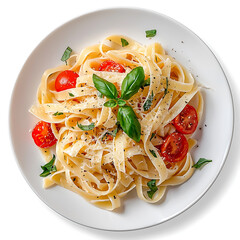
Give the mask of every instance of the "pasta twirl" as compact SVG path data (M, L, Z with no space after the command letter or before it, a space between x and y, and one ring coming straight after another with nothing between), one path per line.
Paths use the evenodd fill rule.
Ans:
M120 207L122 197L135 188L140 199L150 203L154 203L160 200L163 196L167 187L184 183L191 177L194 171L190 150L196 143L189 133L185 135L188 145L188 152L182 161L169 161L161 154L162 144L168 136L176 131L173 121L185 108L189 102L196 108L199 122L203 109L203 100L199 88L191 74L173 58L167 54L159 42L144 46L125 36L112 35L106 38L99 44L85 48L78 54L72 54L65 65L46 70L43 75L38 89L36 102L29 111L39 119L52 124L51 128L56 139L56 158L55 162L56 170L44 179L44 187L48 188L53 185L57 184L78 194L91 203L99 207L109 210L113 210ZM94 74L114 84L117 90L121 93L121 86L124 79L131 70L140 66L144 69L145 80L149 80L150 84L143 87L126 102L134 111L141 126L141 140L137 143L127 135L117 124L117 107L105 107L104 103L108 100L105 96L101 96L95 87L92 78ZM67 70L75 71L79 75L75 87L60 91L56 91L54 84L58 74ZM111 60L123 66L124 71L99 71L100 66L107 60ZM47 163L53 157L50 149L40 149ZM149 183L154 179L154 191L149 195ZM92 129L83 130L78 126L88 126L94 124ZM125 39L128 44L123 47L120 39ZM150 100L150 106L146 107L146 102Z

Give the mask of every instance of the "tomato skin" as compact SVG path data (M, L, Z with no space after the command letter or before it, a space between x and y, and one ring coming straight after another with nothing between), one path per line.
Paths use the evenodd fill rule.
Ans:
M188 142L186 138L183 134L176 132L173 133L167 136L163 143L163 144L160 145L160 153L164 159L165 161L172 162L182 161L188 152Z
M103 62L102 61L101 65L100 65L98 70L101 71L115 72L124 73L125 71L124 67L122 65L111 60L107 60Z
M197 113L194 107L190 105L186 105L184 109L182 111L173 121L173 123L177 131L184 134L192 134L196 129L198 124L198 120Z
M36 145L41 148L47 148L52 146L56 144L57 140L54 135L51 128L51 124L43 121L39 121L34 128L32 132L32 137Z
M57 92L59 92L68 89L75 88L76 86L76 81L79 76L76 72L70 70L66 70L66 71L61 72L57 77L55 81L55 88Z

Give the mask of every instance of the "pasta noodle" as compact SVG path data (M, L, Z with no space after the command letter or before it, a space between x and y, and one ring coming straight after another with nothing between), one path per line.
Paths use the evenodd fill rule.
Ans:
M125 36L114 35L106 38L99 44L85 48L78 54L72 54L65 65L46 70L43 75L37 94L37 102L31 107L30 112L39 119L51 124L52 131L57 140L55 165L57 170L44 179L44 188L48 188L56 184L61 186L78 194L91 203L99 207L109 210L113 210L120 207L122 197L135 188L138 196L141 200L151 203L157 202L163 197L167 187L182 184L190 178L194 171L190 149L197 143L190 134L186 135L189 149L187 155L183 160L175 162L167 162L161 155L158 146L166 136L174 132L175 128L172 123L174 119L185 107L191 101L197 111L199 121L203 110L203 100L199 88L191 74L172 57L168 55L159 43L155 43L145 46ZM94 85L92 76L94 74L114 84L120 92L123 80L130 71L139 66L144 67L145 79L150 78L150 85L142 88L126 102L134 111L141 126L141 139L139 143L132 139L122 130L117 128L117 108L104 107L104 103L108 100L105 96L101 97ZM66 70L71 70L79 74L75 88L65 90L57 92L54 86L55 80L58 74ZM126 72L118 72L98 71L100 64L107 60L112 60L124 66ZM52 148L40 148L44 158L48 163L52 157ZM157 189L151 198L148 194L149 189L148 182L154 179ZM94 128L86 131L80 129L78 124L87 125L94 123ZM148 110L143 110L144 103L152 96L152 104ZM105 138L107 132L112 132L117 131L116 136L111 139ZM121 43L121 37L127 41L128 45L123 47Z

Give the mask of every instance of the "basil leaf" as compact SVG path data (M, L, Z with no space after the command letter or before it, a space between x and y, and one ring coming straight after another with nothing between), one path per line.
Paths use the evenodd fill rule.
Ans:
M168 92L168 77L166 77L166 87L164 91L164 94L163 99L165 97Z
M154 150L149 150L154 157L157 158L157 156Z
M107 132L102 136L101 140L105 140L103 139L107 138L108 135L112 135L113 136L111 132Z
M122 47L124 47L128 45L129 45L128 41L125 39L121 38Z
M150 78L146 79L148 80L145 80L141 86L141 87L145 88L143 87L148 86L150 85Z
M48 163L43 166L41 166L41 167L43 171L40 175L42 177L46 177L52 173L50 172L56 172L57 170L56 166L54 165L53 165L55 160L55 156L53 153L53 158Z
M121 127L126 134L131 138L137 142L141 141L140 140L141 134L141 126L133 109L129 106L126 105L122 107L119 107L117 118L117 119L119 122Z
M113 135L111 136L116 137L117 131L118 133L118 128L115 129L111 132L107 132L102 136L102 140L103 140L109 135Z
M150 136L150 141L155 137L156 133L152 133L151 138Z
M123 100L119 99L118 100L117 102L119 106L123 106L127 103Z
M72 52L72 49L69 47L67 47L62 56L61 61L65 62L67 65L67 62L66 62L69 58Z
M127 74L122 83L121 90L121 99L127 100L131 98L133 95L137 93L139 89L142 85L144 81L145 77L143 67L137 67Z
M150 199L151 197L151 200L154 194L158 189L156 185L156 180L155 179L150 181L147 183L148 188L149 186L150 191L147 191L147 193Z
M155 29L151 30L147 30L145 31L146 35L147 38L152 37L154 37L156 34L157 30Z
M116 137L117 131L118 133L118 128L114 129L112 133L113 137Z
M92 130L95 126L95 125L96 124L92 123L89 125L85 125L79 124L77 121L77 125L81 130L86 131Z
M197 163L195 163L192 167L196 168L197 169L210 162L212 162L212 160L209 160L204 158L200 158Z
M152 92L152 93L145 102L143 106L144 111L150 110L148 109L151 107L153 99L154 98L153 91Z
M116 123L117 131L122 129L120 125L120 122L118 120Z
M42 177L46 177L52 173L48 170L45 170L38 176Z
M69 96L74 97L74 94L70 93L69 92Z
M56 116L63 115L63 113L61 112L56 112L52 115Z
M117 106L117 101L113 99L110 100L104 103L104 106L107 107L111 107L112 108Z
M117 90L114 84L107 81L94 74L93 75L93 82L95 87L99 92L105 96L110 99L116 99L118 94Z

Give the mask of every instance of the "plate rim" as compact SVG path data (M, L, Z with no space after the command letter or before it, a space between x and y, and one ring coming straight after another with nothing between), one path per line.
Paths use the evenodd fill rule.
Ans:
M31 189L44 204L56 213L63 217L63 218L80 225L88 228L110 232L125 232L145 229L157 226L166 222L178 216L183 213L190 208L200 200L208 191L215 182L222 170L225 164L230 151L233 139L233 135L235 127L235 112L234 105L233 96L230 84L226 74L220 62L217 57L208 45L194 32L189 28L177 20L162 13L153 10L136 7L110 7L108 8L103 8L96 10L92 11L88 11L67 21L60 25L55 28L41 40L38 43L32 50L30 54L27 58L22 66L20 71L18 74L13 87L10 100L8 116L8 122L9 126L8 129L10 137L11 147L14 154L14 158L21 173L23 177L28 184ZM12 111L14 105L13 101L20 77L26 65L31 57L39 46L61 28L70 23L78 19L86 17L93 14L98 14L102 12L106 12L117 11L127 11L129 10L142 12L146 12L157 15L173 23L186 30L192 34L199 39L210 52L218 64L223 74L227 84L230 97L231 109L231 135L230 140L226 146L224 156L218 172L214 177L211 182L197 198L183 209L155 224L149 224L143 227L138 227L130 229L116 229L104 228L96 227L81 223L70 218L64 215L53 208L47 203L35 189L28 180L24 173L17 156L13 136L13 119L14 115Z

